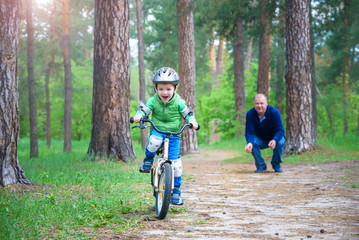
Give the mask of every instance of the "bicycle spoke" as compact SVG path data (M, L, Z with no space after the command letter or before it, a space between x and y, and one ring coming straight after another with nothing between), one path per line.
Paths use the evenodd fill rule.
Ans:
M156 214L159 219L164 219L166 216L169 208L172 186L172 166L168 163L164 163L161 170L162 174L159 175L158 190L156 197Z

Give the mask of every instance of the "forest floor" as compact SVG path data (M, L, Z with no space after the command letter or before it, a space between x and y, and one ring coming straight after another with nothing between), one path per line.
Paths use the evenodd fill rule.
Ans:
M359 159L312 164L283 164L283 173L275 173L270 167L269 160L266 160L269 168L265 173L254 173L255 168L254 163L240 164L226 163L222 161L236 156L229 151L213 150L201 150L200 154L191 155L183 158L184 172L183 197L185 201L185 206L171 206L171 213L163 220L158 220L154 217L145 217L140 224L127 235L97 236L101 239L246 239L261 239L265 240L278 239L321 239L330 240L334 239L347 240L359 239ZM154 208L148 210L154 212Z

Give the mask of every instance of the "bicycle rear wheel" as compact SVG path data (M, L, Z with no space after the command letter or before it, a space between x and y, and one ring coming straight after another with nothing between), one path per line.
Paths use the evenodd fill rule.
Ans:
M156 199L156 217L160 219L164 219L166 217L169 207L171 199L172 183L172 169L170 163L167 162L162 165L161 169L161 173L158 178L158 190L155 195Z

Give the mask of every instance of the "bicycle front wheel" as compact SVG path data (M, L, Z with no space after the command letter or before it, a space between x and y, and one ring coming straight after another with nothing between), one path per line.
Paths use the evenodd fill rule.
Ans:
M166 217L169 207L171 199L172 183L172 168L170 163L167 162L162 165L161 169L161 173L158 178L158 190L155 195L156 199L156 217L160 219L164 219Z

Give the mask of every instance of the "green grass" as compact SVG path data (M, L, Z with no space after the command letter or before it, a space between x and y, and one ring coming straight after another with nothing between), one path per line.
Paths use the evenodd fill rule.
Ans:
M344 186L352 188L359 188L359 183L345 183Z
M284 157L283 161L287 164L300 164L321 162L336 161L359 159L359 136L350 135L348 136L339 137L328 139L323 139L319 138L317 142L317 146L315 150L307 152L300 154L296 154ZM253 161L252 156L244 151L244 147L246 143L244 137L240 138L237 138L230 140L218 142L209 145L201 146L205 148L218 150L219 149L226 149L231 150L235 152L237 156L233 158L225 160L225 162L238 163L248 163ZM262 152L262 156L266 159L270 159L272 155L272 150L268 149L264 149Z
M62 153L62 142L53 142L53 146L50 150L40 141L39 158L29 159L28 154L29 145L27 141L19 141L19 161L25 173L34 184L33 186L10 186L0 190L0 239L94 239L101 226L116 232L120 232L130 226L135 225L147 214L153 214L148 210L153 207L152 191L149 182L149 175L139 174L137 170L138 165L134 164L129 166L124 163L109 160L93 161L86 157L88 142L73 142L73 153Z

